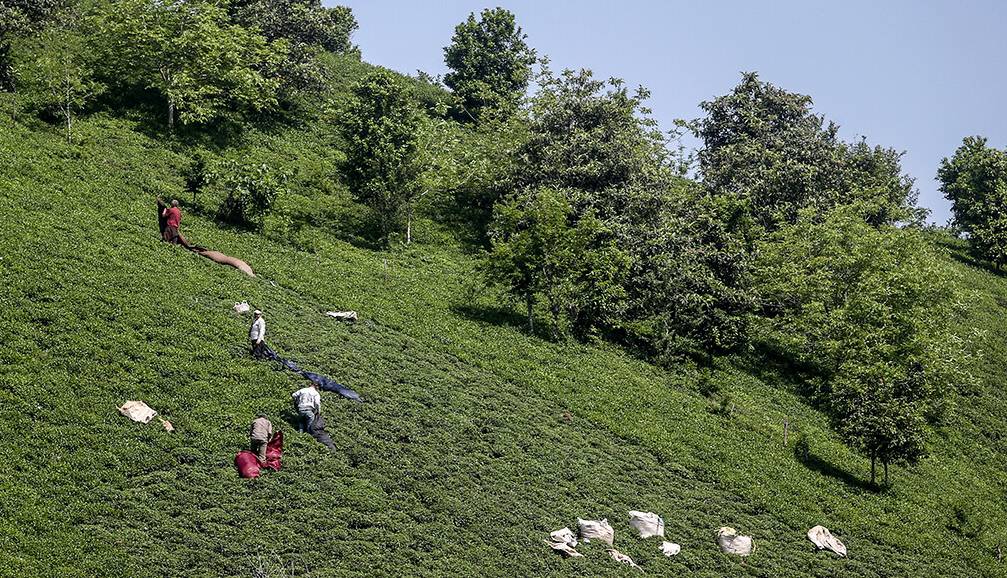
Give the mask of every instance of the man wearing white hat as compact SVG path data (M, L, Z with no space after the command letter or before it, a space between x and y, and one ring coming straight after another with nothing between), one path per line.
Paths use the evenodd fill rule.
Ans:
M265 346L264 339L266 331L266 324L261 310L254 310L254 321L249 330L249 338L253 357L263 357Z

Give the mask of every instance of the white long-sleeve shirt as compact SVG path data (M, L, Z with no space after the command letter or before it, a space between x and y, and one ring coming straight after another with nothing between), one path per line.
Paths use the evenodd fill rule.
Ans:
M251 326L249 332L249 338L251 342L258 342L263 340L266 332L266 325L263 317L259 317Z
M317 413L320 409L320 404L321 398L319 392L313 387L307 386L293 393L292 396L295 405L299 413L313 412Z

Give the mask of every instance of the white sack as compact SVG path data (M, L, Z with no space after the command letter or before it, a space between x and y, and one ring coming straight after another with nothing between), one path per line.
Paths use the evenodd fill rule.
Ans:
M807 534L808 539L820 550L827 549L841 556L846 556L847 552L846 546L837 538L832 535L828 529L820 525L817 525L809 530Z
M150 422L158 413L141 401L127 401L124 405L118 408L119 412L123 415L134 421L146 424Z
M680 553L681 549L680 545L675 543L664 541L661 545L660 549L663 554L667 557L675 556Z
M640 538L659 537L664 537L664 523L662 518L656 514L651 512L629 511L630 518L629 525L639 533Z
M248 303L244 301L240 303L235 303L233 307L234 311L239 314L248 312L251 309Z
M597 520L585 520L578 518L579 536L586 543L593 539L601 540L612 547L614 540L614 531L607 519Z
M717 542L720 548L723 552L742 556L748 556L754 551L754 542L752 537L738 535L735 529L728 527L721 527L718 532L717 537Z

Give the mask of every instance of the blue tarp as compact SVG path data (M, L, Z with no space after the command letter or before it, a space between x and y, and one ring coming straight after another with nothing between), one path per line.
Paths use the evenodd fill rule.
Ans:
M302 369L293 361L288 359L283 358L266 345L263 352L266 357L276 361L284 367L292 372L297 373L319 386L321 390L335 392L346 398L359 402L363 399L357 392L338 383L326 376Z

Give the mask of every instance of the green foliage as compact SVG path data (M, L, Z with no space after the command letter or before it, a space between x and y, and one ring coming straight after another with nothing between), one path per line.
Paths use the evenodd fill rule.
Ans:
M347 53L354 49L350 39L353 33L359 26L350 8L343 6L329 8L322 6L320 0L234 0L230 7L236 22L248 28L258 28L268 40L287 39L295 45L315 46L334 53Z
M245 164L230 160L219 161L203 178L209 187L225 191L226 195L218 210L218 217L224 221L261 230L264 224L266 216L270 213L277 198L285 193L288 175L279 172L265 164Z
M352 52L354 48L350 40L358 25L350 9L342 6L331 8L322 7L320 0L237 0L229 5L233 21L246 29L259 31L271 43L281 42L289 47L283 63L275 69L281 81L281 90L286 101L301 92L317 95L325 86L325 68L319 57L321 51L343 54Z
M75 115L104 90L104 86L95 79L92 66L88 59L87 40L78 30L75 17L67 17L58 25L52 25L32 40L30 49L25 52L31 60L21 64L21 90L35 110L60 118L65 126L67 143L72 141L72 124Z
M607 82L595 79L589 70L572 71L566 70L556 77L545 65L536 79L539 89L532 101L530 112L529 139L519 151L520 171L516 178L520 185L543 186L583 191L576 204L595 206L605 219L620 216L622 206L621 189L630 184L646 182L661 170L667 152L664 147L665 141L644 103L650 94L643 86L631 93L621 80L613 79Z
M947 406L942 402L968 380L965 351L961 341L949 327L956 297L947 273L922 235L914 229L873 228L853 209L835 209L820 223L808 218L779 230L770 241L761 243L755 275L767 316L762 320L763 336L780 353L807 368L821 380L817 398L827 407L841 436L852 446L886 465L893 462L915 463L924 453L929 426Z
M756 224L769 231L796 221L801 211L808 208L823 212L839 205L862 204L865 218L877 225L919 220L922 214L914 205L916 197L910 179L901 174L900 153L879 147L871 148L863 142L848 146L837 138L838 126L813 113L811 97L790 92L758 79L756 73L746 73L732 92L700 105L707 115L693 124L695 133L704 143L697 157L704 184L712 194L731 196L746 204Z
M39 31L60 15L67 4L67 0L0 0L0 92L13 92L17 84L17 77L11 43L15 37L30 35Z
M377 69L354 86L353 95L342 116L342 130L346 145L347 158L346 171L351 190L358 200L369 206L376 215L382 238L386 240L391 233L401 230L404 220L408 239L414 200L420 193L420 177L423 169L420 156L419 143L424 126L422 117L403 84L397 76L385 70Z
M544 301L550 316L551 330L554 337L571 328L581 336L597 329L601 320L613 318L624 308L625 294L620 282L629 260L615 245L608 230L591 212L576 217L565 195L549 189L540 189L516 197L497 206L493 229L490 234L492 248L485 266L488 279L504 288L526 305L529 326L533 329L534 307L539 298Z
M226 8L208 0L152 2L145 0L125 0L106 4L97 12L95 38L101 41L97 48L104 75L110 83L127 88L157 90L167 109L167 125L173 129L176 117L184 124L202 124L243 114L269 112L277 107L280 81L275 72L286 59L289 44L283 39L271 43L256 32L231 23Z
M444 49L446 66L451 70L444 77L445 84L452 89L469 115L477 119L481 118L489 111L496 111L506 116L514 111L527 88L535 58L535 52L525 42L527 37L516 23L514 14L504 8L484 9L477 20L474 13L470 14L466 21L457 25L450 45Z
M988 260L999 270L1007 261L1007 152L988 147L986 139L981 137L966 137L953 156L942 160L937 177L941 184L940 189L946 198L951 201L955 225L968 234L970 243L974 251L981 257Z

